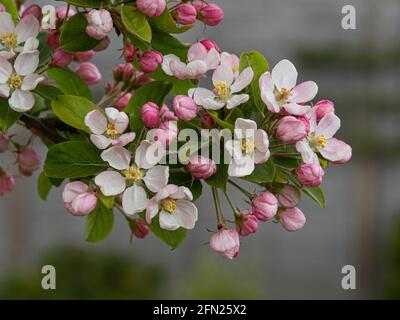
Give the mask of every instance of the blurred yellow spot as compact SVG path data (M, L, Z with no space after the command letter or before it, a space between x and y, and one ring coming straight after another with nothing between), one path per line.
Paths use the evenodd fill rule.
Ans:
M170 198L166 198L161 201L161 207L166 211L170 213L174 213L176 209L176 202L175 200Z

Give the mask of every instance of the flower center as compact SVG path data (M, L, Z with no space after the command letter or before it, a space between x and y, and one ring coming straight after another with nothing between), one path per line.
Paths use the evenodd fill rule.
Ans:
M8 80L8 82L7 83L10 89L19 89L21 87L22 83L22 78L18 75L16 74L12 74Z
M282 88L279 92L278 90L277 96L277 100L280 101L284 102L285 101L292 95L290 90L286 89L287 88Z
M215 91L216 93L222 101L227 101L229 97L229 85L225 82L220 80L216 82L215 87Z
M116 128L114 123L109 123L106 131L107 136L108 136L112 138L118 137L119 135L119 133L117 129Z
M1 40L4 47L9 50L15 47L17 43L17 37L15 33L4 33L0 35L0 40Z
M161 201L161 207L166 211L171 214L175 212L176 210L176 202L175 200L170 198L166 198Z
M325 148L327 145L327 137L325 135L321 135L319 136L314 136L310 141L311 146L317 147L317 146L321 148Z
M242 150L245 154L249 154L253 153L255 149L255 145L252 139L243 139L242 142Z
M123 172L123 173L128 180L139 181L143 176L143 174L137 166L132 166L130 167L124 171Z

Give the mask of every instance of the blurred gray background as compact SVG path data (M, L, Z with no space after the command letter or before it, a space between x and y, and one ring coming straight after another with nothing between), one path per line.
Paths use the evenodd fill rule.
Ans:
M117 216L115 227L110 237L101 243L89 244L84 241L84 219L73 217L64 210L60 189L52 191L46 204L39 199L36 189L36 177L17 179L16 191L0 200L0 278L7 280L11 275L28 273L40 275L41 264L48 263L43 255L67 246L83 249L82 254L119 254L129 261L133 259L141 263L159 267L165 275L160 291L152 296L150 291L148 298L210 298L327 299L384 298L390 268L393 228L400 214L399 181L400 177L399 154L399 60L400 2L396 0L367 1L313 0L215 0L225 11L225 19L221 25L207 30L206 36L215 40L223 50L238 53L254 49L263 53L272 67L283 58L291 60L299 70L299 80L315 80L320 88L317 98L333 100L343 125L338 137L353 145L353 158L348 165L332 166L327 170L323 185L327 199L327 208L323 210L303 196L301 207L308 219L304 229L294 233L285 232L278 223L261 224L258 233L242 240L240 257L233 261L226 261L204 245L210 237L205 228L215 228L214 210L208 189L197 202L200 221L182 246L172 251L153 236L130 243L130 230L121 216ZM117 50L122 48L119 39L114 36L111 49L97 55L93 61L102 68L105 81L111 78L112 69L119 62ZM342 266L354 265L357 271L357 290L346 290L341 289ZM357 30L343 30L341 8L348 3L356 7ZM198 25L195 29L184 35L184 40L189 41L204 37L202 24ZM79 260L69 272L75 274L92 271L80 267ZM59 275L57 291L63 291L63 282ZM232 190L235 199L240 199L241 195ZM94 89L100 93L103 86L98 85ZM36 1L42 4L54 3L50 1ZM229 215L229 208L226 204L225 209ZM53 298L50 291L46 297Z

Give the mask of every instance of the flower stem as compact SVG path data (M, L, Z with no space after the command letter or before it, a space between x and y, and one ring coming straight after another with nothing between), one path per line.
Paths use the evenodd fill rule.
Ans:
M214 203L216 210L216 214L219 227L226 227L226 223L221 210L221 206L219 197L217 189L214 187L212 187L212 190Z
M239 210L237 209L228 195L226 191L223 191L226 199L230 206L235 216L239 214Z
M228 182L235 187L244 194L251 200L252 198L252 194L234 182L232 180L228 179Z

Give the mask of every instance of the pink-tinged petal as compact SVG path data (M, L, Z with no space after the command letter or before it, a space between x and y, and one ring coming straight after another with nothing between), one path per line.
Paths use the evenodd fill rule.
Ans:
M191 46L188 51L188 61L193 61L198 60L205 61L207 56L207 50L202 44L198 42Z
M28 15L23 18L20 21L16 27L15 32L16 30L17 38L17 42L20 43L24 42L31 37L36 38L39 32L40 26L38 20L32 15Z
M291 90L296 85L298 73L294 65L289 60L283 59L285 60L282 60L276 64L271 73L272 78L276 87L280 90L284 88L288 90Z
M126 113L124 112L119 112L117 109L113 108L106 108L105 113L106 111L107 116L110 120L110 122L114 123L116 129L119 133L123 133L127 128L129 124L129 119Z
M0 83L3 84L7 83L7 82L9 78L12 73L13 69L11 64L6 59L2 58L0 58Z
M159 219L160 227L163 229L172 231L177 230L180 226L180 220L177 216L176 214L171 214L163 210L162 209L159 215Z
M100 187L102 193L106 196L113 196L121 194L125 189L126 185L125 179L120 173L113 171L106 171L101 173L95 177L95 184Z
M274 92L275 85L270 73L266 72L260 77L259 82L260 89L261 93L261 97L262 101L266 104L269 110L274 113L278 113L280 112L280 108L276 100Z
M8 101L12 109L18 112L25 112L29 110L33 107L35 103L35 99L33 95L33 94L28 91L24 91L17 89L12 94L9 100Z
M174 199L181 200L185 200L192 201L193 199L193 195L189 188L182 186L180 187L179 187L177 192L173 193L170 197Z
M99 110L93 110L88 113L85 117L84 121L86 126L90 129L92 133L99 135L104 133L107 129L108 122L104 114Z
M35 89L39 82L43 81L46 78L42 76L34 73L33 73L31 74L30 74L25 77L24 76L23 82L21 88L24 91L30 91Z
M156 198L154 196L153 198L149 200L147 205L146 212L146 221L149 225L150 224L152 220L157 214L159 210L158 202Z
M131 162L131 153L123 147L119 146L115 146L108 149L106 150L101 153L101 157L104 161L108 162L109 165L115 169L120 170L124 170L128 169Z
M189 94L192 94L193 98L195 101L197 105L203 105L203 101L206 99L211 99L213 100L216 96L213 92L207 89L203 88L195 88L197 89L190 90Z
M254 73L251 67L248 67L242 71L231 87L231 93L235 93L240 91L244 89L246 87L252 82L254 75Z
M249 95L247 94L236 94L238 95L233 95L228 101L226 106L228 110L229 109L232 109L240 105L246 103L249 99Z
M181 80L187 79L188 75L187 69L187 65L184 63L180 61L176 61L174 60L170 62L170 69L172 73L172 75Z
M308 119L310 123L310 131L311 133L315 133L317 125L317 109L314 107L313 106L305 115Z
M199 78L205 75L208 69L206 64L204 61L198 60L194 60L196 61L189 62L186 67L186 73L188 77L192 79L195 78Z
M220 65L220 66L216 68L213 74L212 79L214 86L216 85L221 81L225 83L229 86L233 83L234 77L233 71L232 70L229 66L225 65Z
M244 161L238 162L234 160L232 162L229 166L228 169L228 175L230 176L237 177L241 177L249 175L254 171L255 166L253 157L249 156L250 155L246 155L242 157Z
M131 215L144 211L146 209L148 202L146 191L140 186L135 183L132 186L126 189L122 197L122 205L123 209L126 214Z
M14 33L15 31L15 29L13 21L11 15L7 12L0 12L0 36L1 34L10 33Z
M170 54L169 55L165 55L161 66L162 66L163 71L168 75L173 76L173 73L171 69L171 61L180 62L180 59L176 55Z
M136 150L135 155L135 163L141 168L145 169L149 169L161 161L165 154L165 149L161 143L157 142L152 142L147 140L143 140L140 144Z
M0 51L0 58L2 58L8 60L14 57L15 55L15 53L10 51Z
M177 200L176 203L176 211L172 215L176 215L176 219L177 219L180 226L186 229L193 229L197 220L198 220L198 210L196 206L191 202L187 200Z
M289 97L288 101L290 102L301 103L305 103L312 100L316 96L318 91L318 87L316 83L313 81L306 81L294 87L291 92L293 94Z
M205 62L207 66L207 69L210 70L216 69L220 63L220 56L218 52L215 48L212 48L207 54L207 56Z
M302 105L300 105L296 103L288 103L283 106L287 113L294 115L303 115L307 113L311 108L310 106Z
M10 91L10 89L8 85L6 84L0 84L0 96L3 97L7 97L5 98L9 97Z
M254 156L254 163L259 164L264 163L269 159L270 155L270 151L268 149L264 151L256 150L255 149Z
M344 163L351 159L352 150L350 146L342 141L334 138L332 138L327 140L327 144L325 148L319 148L319 150L322 156L326 159L333 162L340 163Z
M151 191L155 193L157 192L162 188L167 185L169 177L169 168L170 167L166 166L157 165L147 171L145 176L144 176L143 180L147 188Z
M108 138L107 137L102 135L93 134L89 136L91 141L98 149L102 150L106 149L112 143L112 139Z
M19 54L15 61L14 66L15 70L18 75L26 76L32 73L34 73L38 66L39 62L39 51L35 50L36 51L23 52Z
M256 149L262 152L264 152L268 150L269 146L269 140L268 135L265 131L261 129L257 129L255 133L255 136L254 141Z
M309 164L318 164L319 166L319 161L317 156L314 152L309 145L308 141L304 139L300 141L295 144L296 149L301 155L304 163Z
M135 139L136 134L134 132L130 132L128 133L122 134L118 139L113 141L113 145L125 146L130 143Z
M78 195L85 193L88 189L88 185L79 181L75 181L69 183L65 185L62 196L63 197L63 201L66 203L72 202Z
M320 136L323 135L328 139L334 136L335 133L339 130L341 123L339 118L333 113L328 113L322 118L318 124L315 132L316 136Z
M252 137L254 137L255 133L257 129L257 125L255 121L247 119L239 118L235 120L235 128L234 133L236 138L241 139L247 137L247 138Z
M158 202L161 201L161 200L171 196L176 193L179 192L179 187L173 184L169 184L159 190L155 197L155 198Z

